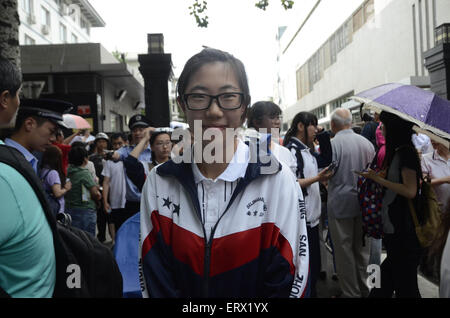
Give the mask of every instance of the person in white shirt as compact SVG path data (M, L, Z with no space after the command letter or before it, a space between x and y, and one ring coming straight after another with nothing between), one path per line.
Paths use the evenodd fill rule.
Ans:
M271 142L269 148L278 160L283 162L288 166L289 166L293 173L296 174L297 168L297 159L288 149L280 145L282 143L279 137L280 133L281 119L282 112L279 106L272 102L268 101L260 101L253 104L253 106L248 110L247 117L247 125L249 129L245 131L246 137L255 137L250 130L255 130L259 132L257 138L266 139Z
M104 208L107 213L111 213L111 219L114 226L114 231L110 225L110 232L112 235L113 243L115 238L115 234L123 223L127 219L127 215L125 215L124 211L126 200L126 185L125 174L122 161L107 160L103 168L102 175L104 176L103 181L103 202ZM111 137L111 142L113 150L115 151L121 148L125 143L124 136L121 134L113 134Z
M303 191L307 214L307 228L310 252L311 292L311 297L317 297L316 284L321 267L319 226L321 213L322 212L319 182L327 181L332 175L334 171L326 169L331 163L332 153L330 135L322 130L319 134L317 117L313 114L308 112L300 112L294 118L292 124L285 137L283 144L291 151L292 155L296 156L297 164L296 178ZM315 151L314 141L317 137L319 141L321 152L320 154ZM319 168L326 168L321 171L319 173Z
M433 149L432 144L430 139L427 135L420 133L414 133L412 136L412 141L420 156L433 152Z
M441 211L446 211L448 207L448 203L450 199L450 150L442 144L432 141L431 141L434 151L426 154L422 156L421 165L423 176L431 181L431 184L436 193L438 201L441 205Z

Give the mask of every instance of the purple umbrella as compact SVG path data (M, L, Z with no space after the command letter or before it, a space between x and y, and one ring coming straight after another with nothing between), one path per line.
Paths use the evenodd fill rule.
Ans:
M414 86L395 83L391 83L372 88L362 92L351 98L366 105L363 106L379 112L384 111L392 113L400 117L417 125L419 129L416 130L426 133L432 138L447 145L450 138L450 102L438 96L434 93ZM443 138L447 139L447 141L442 139Z

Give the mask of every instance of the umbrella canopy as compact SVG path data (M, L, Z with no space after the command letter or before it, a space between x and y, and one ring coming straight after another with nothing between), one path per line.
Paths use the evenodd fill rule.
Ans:
M63 122L66 126L67 128L78 129L89 129L92 127L91 126L87 120L80 116L72 114L64 114L63 117Z
M431 138L448 146L450 137L450 102L438 96L434 93L411 85L407 85L396 83L391 83L372 88L361 93L351 97L351 99L364 103L364 107L378 111L376 112L385 111L394 114L406 120L414 123L417 127L416 131L424 132Z

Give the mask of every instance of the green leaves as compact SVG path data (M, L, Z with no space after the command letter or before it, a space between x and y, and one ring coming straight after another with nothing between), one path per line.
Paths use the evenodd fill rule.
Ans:
M190 15L192 15L195 17L198 27L202 27L206 28L208 25L208 17L205 12L207 8L207 1L203 0L195 0L195 1L192 6L189 7L190 13Z
M189 7L190 15L193 15L196 21L198 27L204 28L208 27L208 16L206 15L207 5L207 0L195 0L195 2ZM269 0L260 0L255 3L256 7L265 11L269 4ZM294 4L294 0L281 0L281 4L285 10L291 9Z

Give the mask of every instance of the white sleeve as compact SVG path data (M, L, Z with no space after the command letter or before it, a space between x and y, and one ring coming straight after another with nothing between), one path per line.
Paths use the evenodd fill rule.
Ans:
M303 195L300 187L298 183L296 183L297 201L296 213L298 221L296 243L293 251L294 253L294 262L296 270L293 284L291 289L290 298L304 298L306 293L307 285L309 277L309 249L307 232L306 221L306 210Z

